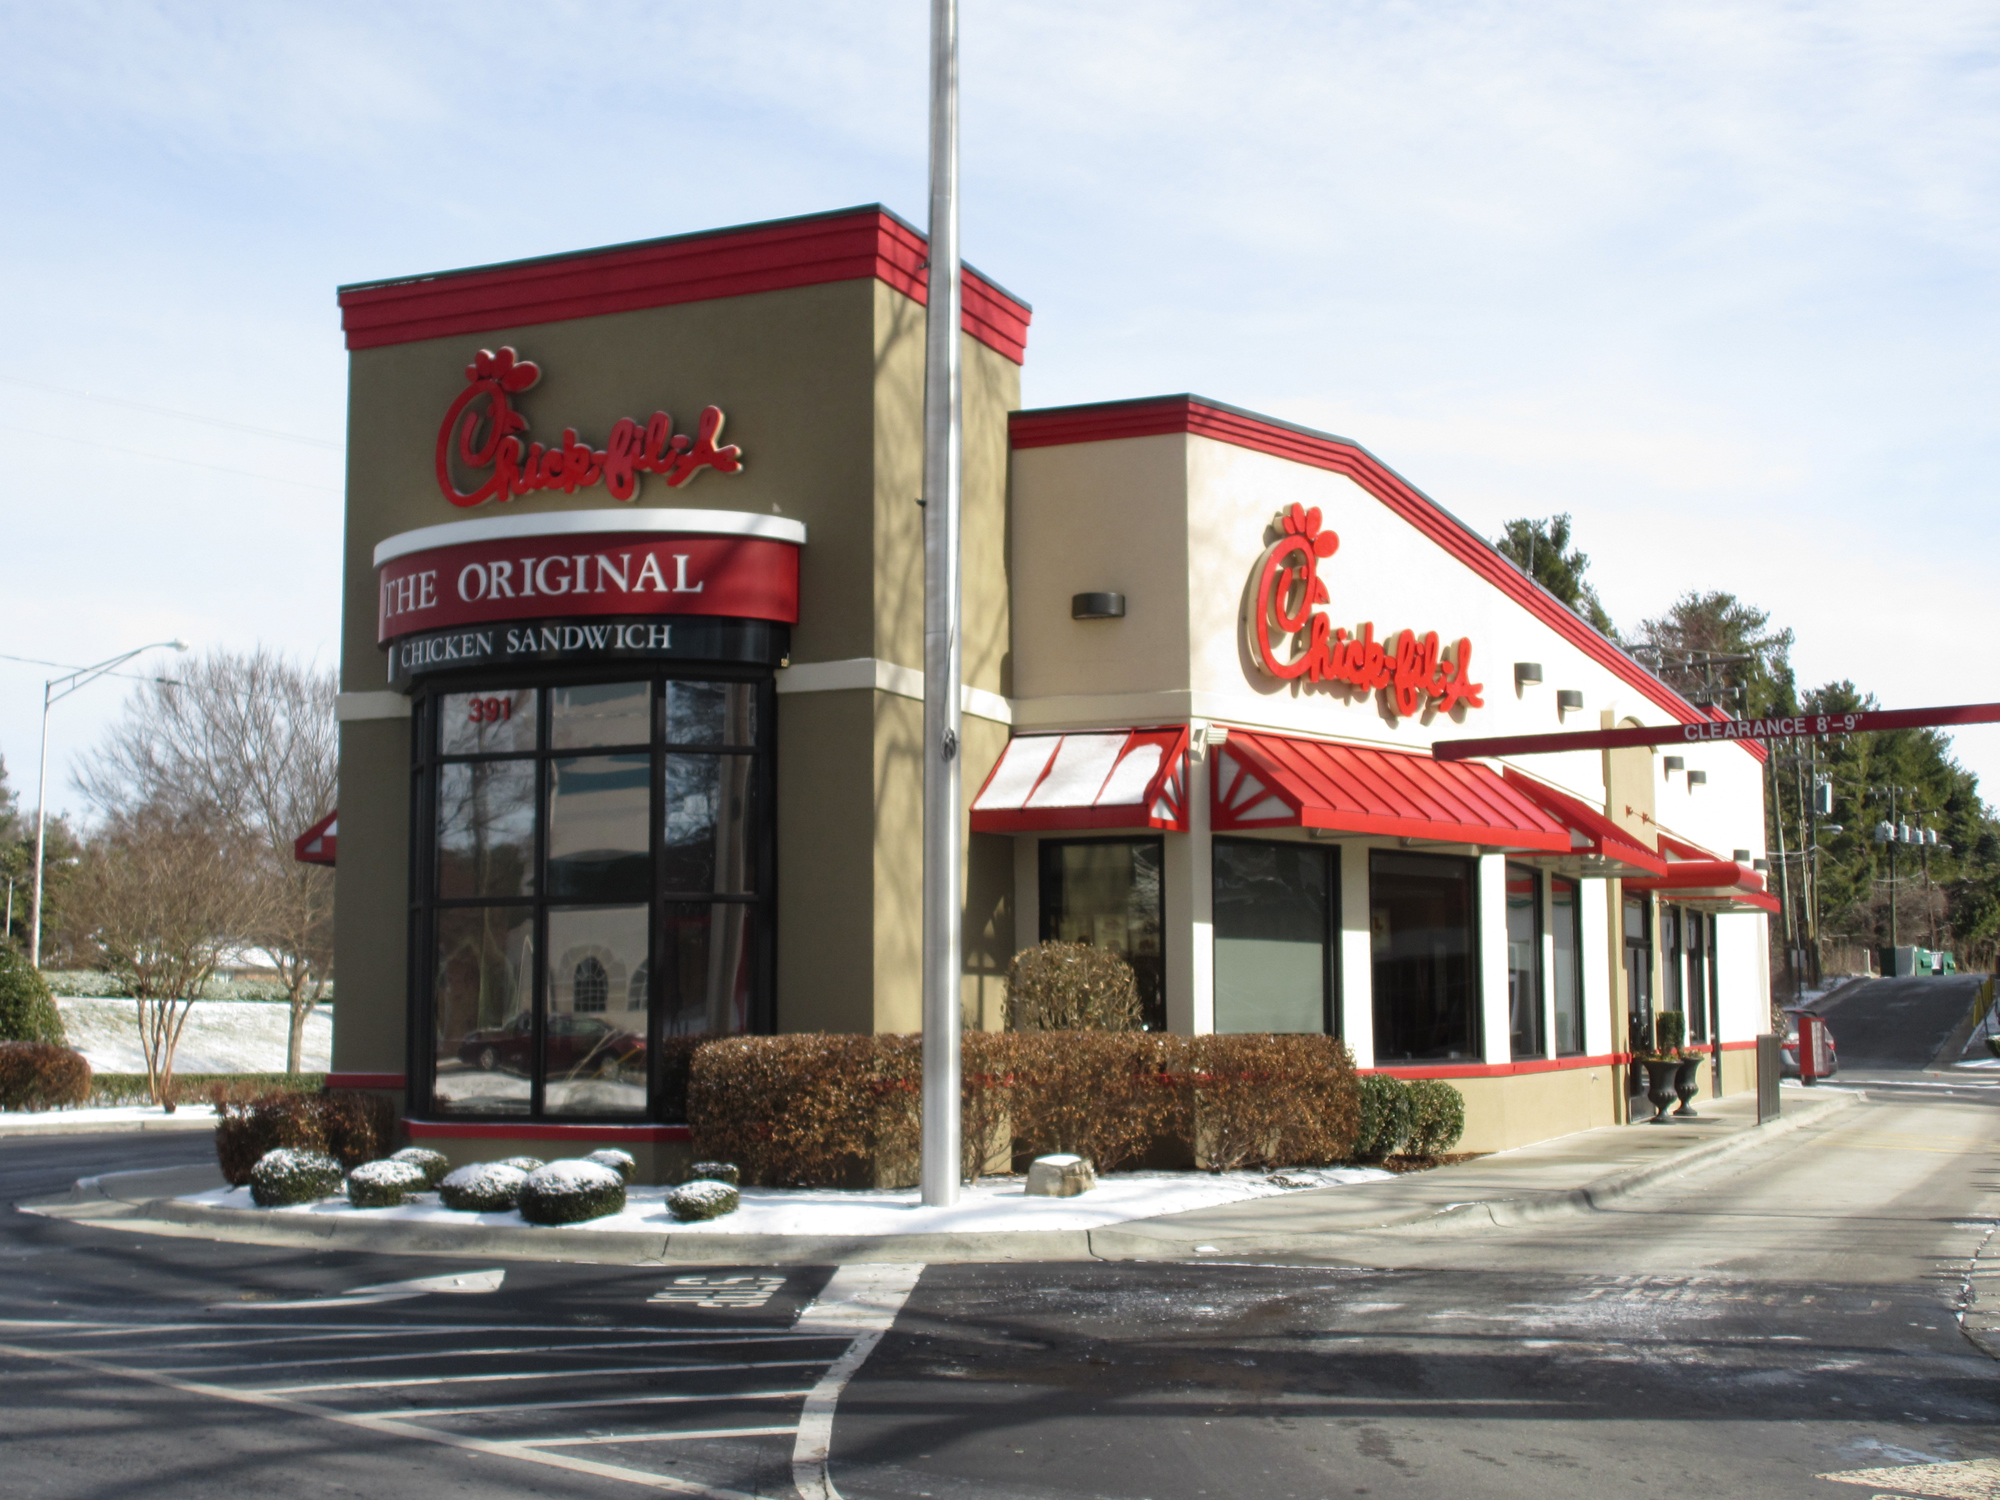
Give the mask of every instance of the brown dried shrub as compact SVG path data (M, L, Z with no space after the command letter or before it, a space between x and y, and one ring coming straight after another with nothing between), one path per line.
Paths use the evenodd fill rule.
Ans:
M1186 1052L1189 1039L1160 1033L1042 1032L1015 1035L1011 1114L1013 1135L1031 1157L1063 1151L1088 1157L1099 1171L1108 1171L1143 1151L1161 1136L1184 1136L1187 1128Z
M34 1041L0 1041L0 1109L38 1111L84 1104L90 1094L91 1068L84 1056L65 1047Z
M1011 1170L1013 1093L1017 1083L1018 1037L1009 1034L972 1031L963 1034L961 1061L961 1168L963 1180L970 1183L989 1172Z
M356 1091L335 1091L313 1094L272 1090L246 1102L230 1098L227 1090L219 1084L210 1095L218 1116L214 1140L221 1172L233 1186L248 1183L252 1169L267 1151L281 1147L326 1153L338 1159L345 1171L387 1155L396 1147L399 1114L392 1100L380 1094Z
M1188 1039L1189 1088L1196 1159L1213 1171L1324 1165L1346 1159L1353 1149L1360 1124L1359 1087L1350 1054L1339 1040L1328 1036L1300 1034L1217 1034Z
M714 1039L695 1050L689 1075L687 1112L696 1157L735 1163L747 1184L796 1186L841 1184L860 1180L872 1164L877 1102L874 1036L813 1034Z
M1050 941L1017 952L1010 966L1007 984L1011 1027L1020 1032L1139 1031L1144 1021L1134 972L1124 956L1089 944Z

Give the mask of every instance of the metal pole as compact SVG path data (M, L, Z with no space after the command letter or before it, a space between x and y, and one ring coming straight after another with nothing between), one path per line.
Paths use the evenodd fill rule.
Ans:
M30 966L39 970L43 911L47 751L49 711L51 706L51 692L54 682L45 682L39 759L32 918L30 941Z
M960 742L961 613L960 568L961 436L961 272L958 231L957 0L932 0L929 250L924 407L925 666L923 789L923 1081L920 1186L923 1205L948 1207L958 1201L961 1172L961 932L960 869L962 864Z

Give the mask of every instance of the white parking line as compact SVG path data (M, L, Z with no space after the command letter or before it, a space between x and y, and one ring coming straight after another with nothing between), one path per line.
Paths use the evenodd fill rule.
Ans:
M597 1445L609 1445L765 1436L792 1436L797 1431L794 1425L776 1426L682 1430L569 1438L521 1440L525 1446L545 1449Z
M301 1368L318 1365L344 1366L467 1357L473 1355L484 1358L589 1351L752 1343L767 1343L824 1340L832 1335L783 1333L779 1332L721 1338L690 1337L491 1348L466 1347L438 1350L407 1351L393 1354L287 1359L175 1367L152 1367L160 1374L218 1373L260 1369ZM576 1372L551 1371L556 1374Z
M824 1359L795 1359L787 1360L679 1365L647 1364L590 1369L553 1369L466 1375L441 1375L252 1388L257 1394L293 1395L327 1391L374 1389L533 1380L571 1380L610 1376L704 1373L775 1368L792 1368L830 1363ZM471 1350L464 1352L477 1354L483 1351Z
M422 1418L552 1410L695 1403L717 1404L735 1401L777 1399L809 1395L808 1387L783 1390L617 1397L522 1403L506 1403L445 1408L413 1407L350 1414L362 1417L388 1419L403 1417ZM274 1396L266 1398L255 1392L241 1392L247 1397L276 1400L288 1399Z
M840 1266L814 1303L802 1312L794 1326L795 1330L845 1330L855 1335L847 1350L806 1397L794 1445L792 1478L802 1500L840 1500L828 1468L834 1416L839 1396L894 1321L925 1268L919 1262Z

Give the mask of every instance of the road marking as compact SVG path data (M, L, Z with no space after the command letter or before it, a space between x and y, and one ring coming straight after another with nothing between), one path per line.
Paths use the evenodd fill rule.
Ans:
M557 1448L596 1445L607 1445L766 1436L793 1436L796 1430L793 1425L781 1426L680 1430L573 1438L522 1440L538 1448Z
M1836 1482L1874 1487L1883 1485L1913 1495L1934 1497L1938 1500L1996 1500L2000 1495L2000 1459L1989 1458L1967 1461L1908 1465L1819 1474L1818 1478Z
M709 1308L734 1308L751 1309L763 1306L787 1283L785 1276L742 1276L712 1277L690 1275L677 1277L672 1285L654 1294L648 1299L649 1303L687 1305Z
M482 1358L606 1350L690 1346L708 1347L719 1344L824 1341L829 1335L767 1333L722 1338L686 1337L493 1348L424 1350L381 1355L286 1359L176 1367L151 1367L160 1373L218 1373L260 1369L301 1368L318 1365L348 1366L466 1357L475 1353ZM231 1347L226 1340L215 1345L199 1347Z
M415 1279L356 1288L332 1297L272 1302L240 1302L210 1304L216 1311L257 1311L344 1307L404 1300L431 1294L485 1294L499 1291L506 1275L503 1268Z
M852 1342L807 1396L797 1429L793 1457L793 1479L802 1500L842 1500L828 1473L833 1422L839 1396L890 1327L923 1273L922 1263L841 1265L794 1325L795 1331L838 1331L852 1333Z
M301 1394L322 1391L373 1389L533 1380L572 1380L611 1376L700 1373L776 1368L791 1368L828 1363L823 1359L795 1359L787 1360L681 1365L644 1364L592 1369L566 1369L467 1375L436 1375L378 1380L366 1380L255 1388L260 1394ZM485 1351L464 1351L483 1355Z
M457 1416L548 1410L698 1403L714 1404L745 1400L781 1399L809 1395L809 1388L777 1390L582 1399L524 1403L507 1403L441 1408L413 1407L357 1414L373 1418ZM289 1398L270 1397L275 1400Z
M753 1500L742 1492L685 1481L672 1476L538 1450L524 1443L482 1439L429 1428L386 1414L346 1412L288 1398L182 1380L72 1354L0 1344L0 1353L67 1366L107 1377L142 1382L206 1398L238 1402L321 1419L385 1435L408 1437L474 1452L515 1459L572 1472L627 1481L655 1489L712 1500Z

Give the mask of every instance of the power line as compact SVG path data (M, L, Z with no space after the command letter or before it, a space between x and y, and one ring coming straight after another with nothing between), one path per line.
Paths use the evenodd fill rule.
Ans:
M163 415L225 429L269 437L333 451L340 451L341 445L334 442L186 412L128 399L107 396L0 374L2 383Z

